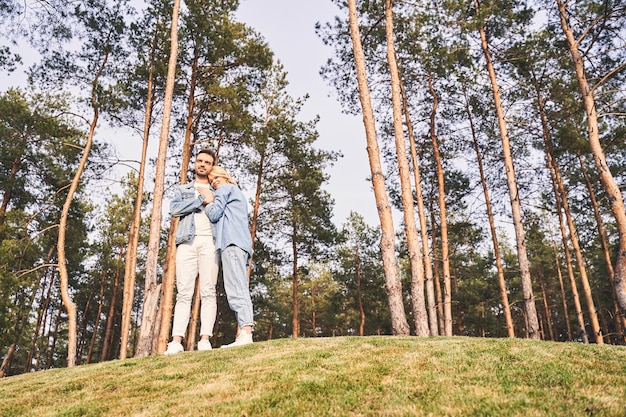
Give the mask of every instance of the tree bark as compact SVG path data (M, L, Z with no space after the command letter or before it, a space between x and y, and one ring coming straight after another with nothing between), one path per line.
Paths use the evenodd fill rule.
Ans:
M447 219L447 215L445 197L445 188L443 168L440 154L435 121L438 104L438 98L432 82L432 76L429 75L428 80L429 90L433 98L433 105L429 120L429 132L433 149L435 163L436 167L438 191L439 214L440 218L441 256L443 279L443 302L444 336L452 336L451 280Z
M159 300L161 285L157 283L157 268L160 239L165 170L173 96L176 72L176 66L178 47L178 17L180 5L180 0L175 0L173 6L171 32L171 46L165 93L162 122L156 168L154 194L149 236L148 249L146 264L146 279L144 303L140 333L137 349L135 356L140 357L152 354L157 346L158 331L157 326L159 307Z
M416 336L429 336L428 319L425 305L424 286L424 270L422 254L420 248L415 219L415 208L410 179L410 173L402 120L402 105L399 70L395 55L392 2L391 0L386 0L385 14L386 22L387 59L390 73L394 132L396 152L399 172L404 219L404 224L409 258L411 269L411 297Z
M385 188L385 182L380 159L380 152L377 140L375 124L366 72L365 59L360 37L357 17L356 0L348 0L350 33L353 47L359 94L362 110L367 144L367 148L377 209L381 225L381 240L380 245L388 299L390 311L392 331L393 335L408 335L410 330L405 313L402 292L402 288L399 278L395 247L395 233L392 214Z
M299 303L298 288L298 267L297 263L298 259L298 253L296 239L297 226L295 222L292 225L292 254L293 258L292 271L292 336L294 339L299 337L300 333Z
M595 193L593 187L586 169L584 160L579 152L577 155L585 182L590 198L594 212L594 216L597 226L598 234L611 287L611 292L613 304L613 314L617 331L622 342L626 342L624 332L626 328L626 316L619 313L619 307L615 291L614 278L614 269L612 264L608 241L604 225Z
M567 3L562 0L556 0L561 26L569 48L582 97L585 110L588 133L588 139L596 166L602 183L609 197L613 214L615 218L619 236L619 249L616 262L614 284L617 301L620 308L621 316L626 316L626 209L621 191L607 164L605 155L600 141L598 119L593 91L590 87L585 73L583 59L578 48L579 44L573 33L573 29L570 25L568 19Z
M484 170L483 163L482 154L480 150L472 115L467 98L465 93L466 104L465 109L468 117L474 150L477 157L477 161L485 203L492 242L498 279L498 283L503 310L505 317L505 322L508 338L515 338L515 331L508 298L508 294L504 271L495 222L489 191Z
M434 281L432 259L430 254L431 250L429 244L428 229L426 219L426 214L423 196L423 191L421 183L421 177L419 159L415 145L416 141L408 107L408 101L402 83L400 85L402 94L403 106L409 139L410 150L413 167L416 194L416 198L418 209L418 217L420 224L420 232L422 243L422 252L425 277L426 296L428 319L428 324L430 332L430 337L439 335L437 319L437 305L435 297Z
M149 136L154 106L154 82L155 60L156 41L157 35L156 31L152 41L151 54L147 90L146 110L144 120L144 124L141 157L137 185L137 193L134 204L132 218L129 230L128 241L128 246L126 250L124 281L120 338L121 336L119 359L126 359L128 346L133 303L135 291L137 254L140 235L141 219L141 211L143 199L143 193L145 178L145 168L147 160L147 153L149 141Z
M567 303L567 298L565 292L564 284L563 280L563 276L559 260L558 253L556 249L556 244L553 240L552 242L555 258L555 264L557 269L557 273L559 280L562 301L563 307L563 315L566 326L568 341L572 341L572 334Z
M581 333L581 336L585 344L589 343L588 337L586 329L576 281L573 269L566 231L562 215L562 206L560 194L557 189L556 180L557 179L553 178L553 184L555 196L557 212L563 247L565 260L571 287L577 319ZM549 165L551 169L551 175L554 177L552 170L552 161L550 158Z
M498 84L494 67L484 26L480 24L478 29L481 41L481 47L483 51L491 84L502 144L503 156L512 211L512 216L516 239L517 251L527 323L527 331L529 339L540 339L539 326L531 278L524 231L519 193L514 167L507 126L505 119L500 93L500 88ZM473 0L477 13L480 7L478 0Z

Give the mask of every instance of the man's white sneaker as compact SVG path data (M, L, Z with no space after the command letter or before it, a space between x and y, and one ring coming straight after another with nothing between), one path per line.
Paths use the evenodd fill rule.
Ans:
M198 343L197 347L198 351L203 351L212 350L212 346L209 340L200 340Z
M235 340L233 343L226 345L222 345L221 348L226 348L242 346L250 344L254 343L253 342L253 340L252 333L248 333L244 331L241 331L239 335Z
M164 353L164 355L171 355L179 353L184 352L184 348L180 342L173 341L168 343L167 348L167 349Z

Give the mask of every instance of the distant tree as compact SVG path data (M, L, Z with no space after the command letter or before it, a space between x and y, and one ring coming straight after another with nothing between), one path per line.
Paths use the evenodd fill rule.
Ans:
M379 230L366 224L362 216L352 211L341 229L342 242L338 245L337 254L338 267L334 277L342 286L342 301L340 307L345 320L342 334L347 335L357 334L361 336L375 334L388 334L390 327L388 306L384 294L384 275L380 255L380 251L376 244L380 237Z

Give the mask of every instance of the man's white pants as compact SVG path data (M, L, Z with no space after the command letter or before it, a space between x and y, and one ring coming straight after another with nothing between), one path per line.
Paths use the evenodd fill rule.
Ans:
M212 336L217 312L216 286L218 273L218 265L213 236L196 236L192 240L177 245L176 264L176 281L177 291L172 332L172 336L184 337L189 323L192 298L194 293L196 279L199 275L201 301L200 316L201 325L200 330L200 335Z

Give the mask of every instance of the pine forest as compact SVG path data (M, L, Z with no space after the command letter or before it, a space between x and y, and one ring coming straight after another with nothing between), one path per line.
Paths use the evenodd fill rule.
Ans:
M247 196L254 252L248 273L254 309L254 340L371 335L504 337L597 344L626 344L626 212L623 193L626 177L626 2L621 0L315 0L336 6L336 18L308 28L333 55L317 71L343 113L358 116L364 139L359 147L328 150L319 145L318 117L304 117L302 110L310 96L294 97L288 92L289 75L264 35L237 18L239 0L0 0L0 376L163 353L170 337L175 293L175 233L178 223L168 210L174 184L192 181L195 154L210 147ZM377 217L372 225L355 206L346 219L333 220L334 198L327 188L331 169L346 153L365 153ZM220 279L218 283L218 317L214 332L215 347L233 338L238 328ZM199 295L195 294L184 350L193 350L199 338ZM11 84L15 74L23 74L24 84ZM276 26L281 24L280 11L274 11Z

